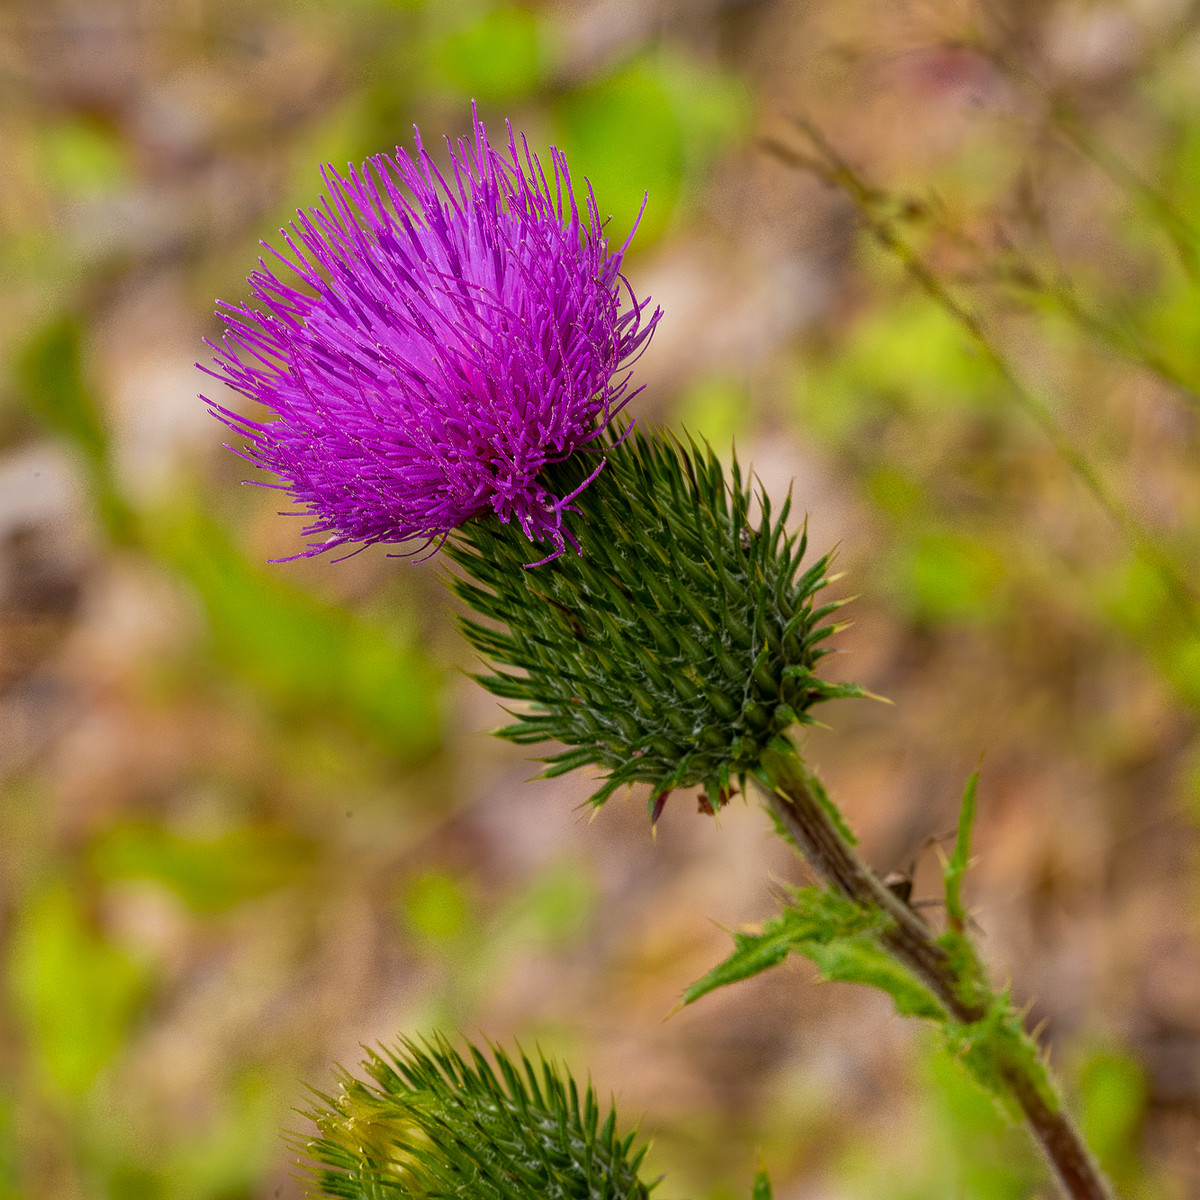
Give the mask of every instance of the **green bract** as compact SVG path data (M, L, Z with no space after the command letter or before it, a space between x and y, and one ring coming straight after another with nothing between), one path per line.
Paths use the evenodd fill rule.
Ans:
M374 1054L363 1064L373 1084L345 1075L338 1096L321 1096L322 1105L310 1114L322 1137L298 1144L315 1163L320 1194L352 1200L399 1200L404 1197L474 1200L647 1200L649 1189L636 1175L645 1151L633 1149L634 1136L618 1137L612 1110L603 1120L591 1086L581 1094L573 1079L543 1061L536 1066L523 1056L519 1066L493 1050L494 1065L472 1046L468 1061L440 1037L429 1044L402 1040L396 1052L386 1059Z
M751 526L752 489L734 462L729 478L711 450L636 431L618 445L611 437L597 444L608 456L604 471L579 497L572 525L584 555L568 551L547 564L524 569L543 554L515 525L492 518L471 522L458 531L446 550L468 578L454 580L455 591L480 615L496 625L464 618L466 637L499 669L477 678L494 694L527 705L499 735L524 745L555 739L569 748L546 759L549 777L592 763L607 774L591 801L599 805L621 786L644 781L653 787L652 813L673 788L701 785L713 811L728 798L733 780L753 770L765 748L795 723L811 723L810 708L824 699L865 694L856 684L828 684L815 674L824 639L838 627L825 622L839 604L815 605L815 595L828 583L829 554L800 572L807 537L784 531L791 498L773 518L768 496L759 493L760 518ZM594 457L578 455L547 470L546 491L569 496L595 467Z

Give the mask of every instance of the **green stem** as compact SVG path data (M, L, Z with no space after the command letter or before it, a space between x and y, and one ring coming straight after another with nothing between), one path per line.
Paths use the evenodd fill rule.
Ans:
M822 880L856 904L886 913L891 922L879 938L884 947L922 981L957 1025L977 1025L993 1011L997 999L981 975L955 963L922 919L880 881L853 849L821 801L810 772L794 754L772 753L762 764L771 786L760 782L768 807ZM997 1046L993 1072L1003 1081L1057 1177L1064 1195L1072 1200L1113 1200L1113 1193L1046 1075L1035 1076L1021 1055L1006 1054Z

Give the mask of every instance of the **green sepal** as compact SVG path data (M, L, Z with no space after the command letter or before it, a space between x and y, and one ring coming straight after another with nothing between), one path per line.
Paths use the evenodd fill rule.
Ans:
M751 1200L773 1200L773 1190L765 1168L760 1166L756 1172L752 1187Z

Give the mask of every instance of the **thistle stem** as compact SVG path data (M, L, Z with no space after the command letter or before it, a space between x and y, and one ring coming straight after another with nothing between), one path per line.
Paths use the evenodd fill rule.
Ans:
M985 981L968 975L954 963L923 920L884 885L856 853L815 791L810 773L796 755L774 754L763 765L772 786L759 782L769 808L823 882L862 907L885 913L890 921L880 936L880 943L925 985L955 1023L968 1026L984 1019L997 1001ZM994 1063L995 1074L1003 1080L1068 1200L1114 1200L1113 1192L1056 1093L1046 1094L1046 1081L1035 1079L1021 1061L1010 1057Z

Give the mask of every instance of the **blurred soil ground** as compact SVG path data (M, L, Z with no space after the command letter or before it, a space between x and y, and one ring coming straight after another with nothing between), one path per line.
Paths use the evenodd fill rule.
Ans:
M963 781L984 755L975 864L966 886L995 975L1027 1003L1124 1197L1200 1197L1200 745L1200 5L1174 0L636 0L564 3L212 0L8 0L0 13L0 442L0 1197L234 1200L302 1195L294 1155L277 1134L361 1047L438 1027L544 1049L593 1079L650 1138L664 1196L745 1197L759 1156L784 1200L1048 1195L1038 1164L958 1070L872 993L815 982L798 962L669 1017L682 989L726 953L729 930L771 914L775 882L804 878L756 805L737 801L715 822L676 794L651 838L643 795L615 799L588 821L586 779L536 782L521 752L484 736L503 716L476 684L434 561L412 566L378 548L346 561L267 564L301 545L274 492L235 486L246 472L195 394L221 398L193 366L219 331L212 298L242 302L259 242L320 194L319 168L437 135L465 133L473 97L493 132L507 116L539 148L559 143L622 231L651 193L627 273L667 314L639 369L638 419L685 426L750 464L775 498L791 486L816 548L840 543L841 593L858 595L833 669L895 702L831 705L808 750L881 871L916 866L916 896L937 890L936 836L952 828Z

